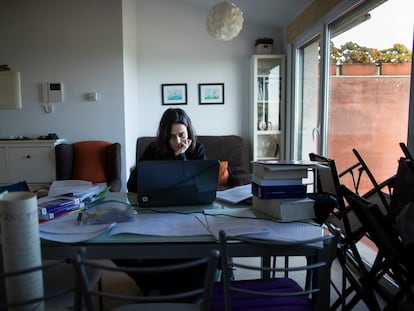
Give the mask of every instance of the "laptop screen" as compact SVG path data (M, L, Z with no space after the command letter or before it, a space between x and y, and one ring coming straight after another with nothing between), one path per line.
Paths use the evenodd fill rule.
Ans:
M137 163L137 197L139 206L167 206L209 204L215 200L218 180L219 161L215 160L189 160L185 161L179 160L168 160L164 161L141 161Z

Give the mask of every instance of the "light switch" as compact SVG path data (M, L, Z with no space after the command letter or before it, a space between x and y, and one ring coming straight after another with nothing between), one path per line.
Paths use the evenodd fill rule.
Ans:
M88 100L91 101L97 101L98 97L98 96L97 92L90 92L92 93L88 93Z

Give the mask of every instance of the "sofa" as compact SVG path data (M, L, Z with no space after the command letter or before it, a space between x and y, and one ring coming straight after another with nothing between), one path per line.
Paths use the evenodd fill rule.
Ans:
M219 190L225 189L231 187L247 184L251 182L251 175L249 172L249 160L245 153L245 148L243 139L239 136L233 135L227 135L225 136L197 136L197 140L205 146L207 159L216 160L223 162L227 161L228 178L226 178L226 182L219 183ZM144 151L151 142L156 140L156 137L150 136L143 137L138 137L136 144L136 159L139 159Z

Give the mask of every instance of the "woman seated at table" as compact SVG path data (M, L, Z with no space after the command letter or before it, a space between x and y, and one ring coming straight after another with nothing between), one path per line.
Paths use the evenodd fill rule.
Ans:
M190 119L184 110L178 108L174 109L170 108L165 111L161 119L159 124L157 140L151 143L137 161L162 160L201 160L206 159L205 148L203 144L197 142L195 132ZM136 192L137 186L137 170L134 166L127 183L128 192Z
M165 111L160 121L158 129L158 138L148 146L138 161L159 160L201 160L206 159L204 144L197 142L195 132L190 119L184 110L177 108L174 109L170 108ZM199 268L195 269L193 268L183 273L179 274L175 273L151 274L129 274L139 286L145 295L151 294L155 290L162 294L169 294L186 290L203 287L204 281L204 269ZM113 260L119 266L153 266L171 264L182 262L185 259L149 259L147 260ZM132 192L136 192L137 186L137 171L136 166L132 171L127 184L128 191Z

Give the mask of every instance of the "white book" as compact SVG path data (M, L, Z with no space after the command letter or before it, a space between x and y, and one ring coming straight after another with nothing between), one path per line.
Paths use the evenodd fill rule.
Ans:
M260 199L253 195L252 205L253 209L258 211L275 219L281 221L292 221L309 220L315 218L314 207L314 200L308 198L298 199Z

